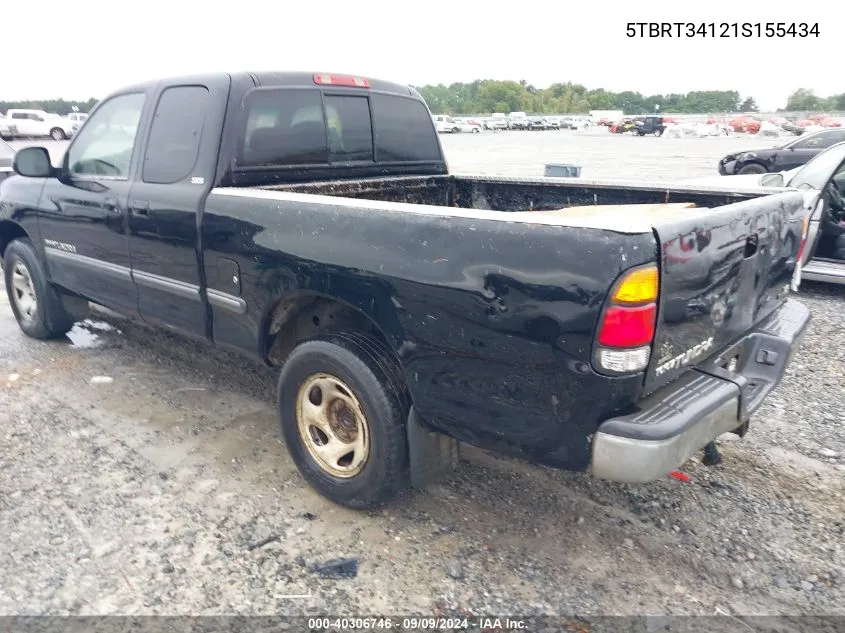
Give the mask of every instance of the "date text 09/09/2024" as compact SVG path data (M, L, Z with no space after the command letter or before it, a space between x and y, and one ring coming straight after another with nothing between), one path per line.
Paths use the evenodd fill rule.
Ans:
M710 38L802 38L819 37L820 33L819 23L777 23L771 22L763 23L665 22L632 22L626 24L626 36L630 38L638 37L659 38L693 38L697 37Z

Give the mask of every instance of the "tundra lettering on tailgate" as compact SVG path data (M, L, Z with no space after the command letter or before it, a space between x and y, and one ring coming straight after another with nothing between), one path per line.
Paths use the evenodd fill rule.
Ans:
M655 369L655 373L658 377L667 371L687 365L692 361L702 355L712 347L714 342L714 337L711 337L689 349L681 354L661 364Z

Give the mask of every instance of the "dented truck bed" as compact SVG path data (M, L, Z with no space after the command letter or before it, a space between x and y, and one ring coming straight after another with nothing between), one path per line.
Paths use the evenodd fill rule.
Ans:
M265 257L292 271L287 261L314 260L295 267L326 292L349 294L346 299L380 316L400 355L416 411L426 426L468 442L518 454L548 465L587 470L614 479L642 482L674 467L721 432L743 430L751 413L778 381L809 317L804 307L786 298L802 233L803 198L798 193L727 193L543 179L534 180L452 176L369 179L213 191L205 212L212 218L218 207L263 226L261 235L286 255L267 253ZM627 269L652 263L660 267L657 319L647 365L640 371L614 373L596 366L598 328L614 284Z

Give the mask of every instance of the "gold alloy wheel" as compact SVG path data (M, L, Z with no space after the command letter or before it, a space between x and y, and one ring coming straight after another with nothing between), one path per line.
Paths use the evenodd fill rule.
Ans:
M296 413L298 430L303 443L311 456L326 473L339 478L349 478L358 474L366 464L370 448L370 432L364 411L351 389L340 378L324 373L310 375L302 384L297 394Z

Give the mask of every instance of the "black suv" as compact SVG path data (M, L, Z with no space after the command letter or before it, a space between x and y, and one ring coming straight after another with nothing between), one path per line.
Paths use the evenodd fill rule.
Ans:
M734 152L722 158L718 165L718 170L721 175L736 175L773 173L790 170L803 165L821 152L835 144L845 141L845 128L835 128L823 130L791 139L783 144L771 148Z
M640 136L650 135L649 134L658 136L662 135L665 129L665 125L662 116L649 115L647 116L639 117L635 122L634 134L635 133Z

